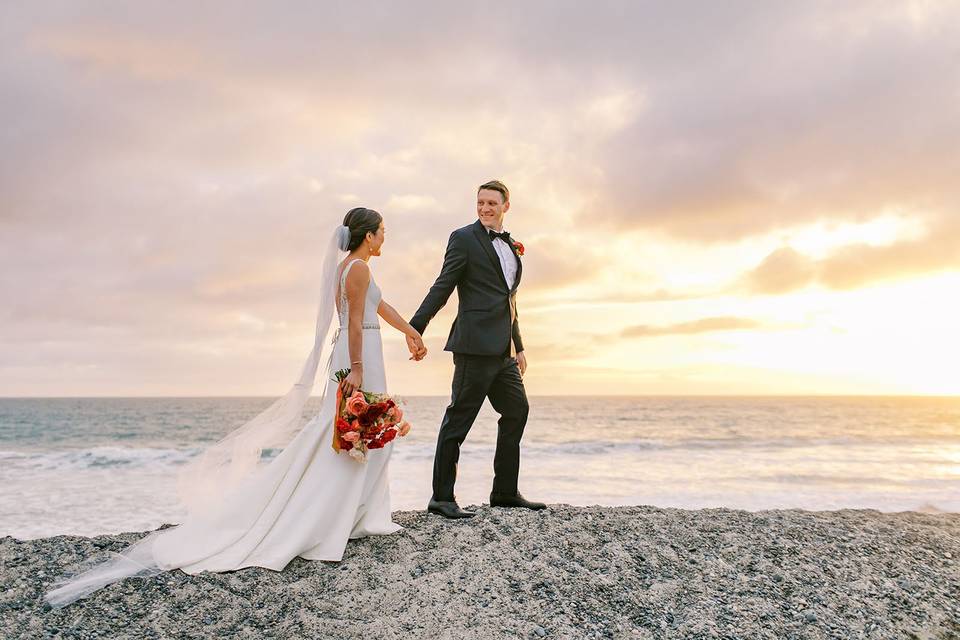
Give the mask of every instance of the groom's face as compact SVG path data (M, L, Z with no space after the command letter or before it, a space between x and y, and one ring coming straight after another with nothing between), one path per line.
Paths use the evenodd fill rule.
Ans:
M509 209L509 202L504 202L502 194L498 191L486 189L482 189L478 191L477 200L477 211L478 217L484 227L495 230L501 230L505 214Z

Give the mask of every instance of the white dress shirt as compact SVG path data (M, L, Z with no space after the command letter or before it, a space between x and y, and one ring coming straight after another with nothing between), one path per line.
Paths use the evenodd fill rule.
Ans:
M498 237L492 240L494 248L498 255L508 287L511 291L515 281L517 270L517 260L512 250L503 239Z

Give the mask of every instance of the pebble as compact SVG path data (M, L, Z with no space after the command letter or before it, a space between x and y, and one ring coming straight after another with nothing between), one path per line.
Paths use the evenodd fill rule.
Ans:
M796 637L899 638L921 629L931 637L948 637L956 631L930 612L938 611L955 620L960 613L955 597L960 578L952 550L960 536L960 514L888 513L867 510L746 512L730 509L687 510L647 507L575 507L552 505L546 512L522 513L480 506L475 520L454 524L416 512L394 512L394 520L405 528L400 534L350 541L341 564L294 559L281 573L259 568L194 576L173 572L112 585L63 610L51 610L38 596L71 564L96 548L122 549L143 536L133 532L88 539L68 535L27 541L0 536L0 584L6 585L0 605L0 627L17 629L13 637L176 637L188 628L192 638L245 637L432 637L438 633L495 640L525 637L670 638Z

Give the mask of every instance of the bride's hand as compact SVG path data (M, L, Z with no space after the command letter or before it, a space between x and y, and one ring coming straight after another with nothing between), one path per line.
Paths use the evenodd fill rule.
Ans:
M353 394L355 390L361 388L363 375L362 366L353 368L348 375L341 383L341 388L343 392L344 396L348 397Z

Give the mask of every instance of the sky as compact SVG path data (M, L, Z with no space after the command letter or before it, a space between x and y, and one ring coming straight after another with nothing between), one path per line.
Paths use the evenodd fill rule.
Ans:
M512 191L505 227L527 247L517 307L529 365L524 381L530 395L739 394L960 394L960 307L960 5L953 2L528 2L519 3L363 2L182 3L74 2L5 3L0 19L0 396L277 396L293 384L312 345L321 254L332 229L354 205L375 208L385 217L386 244L370 265L387 301L409 319L439 272L449 232L474 221L477 184L499 177ZM448 395L453 361L443 348L456 308L455 294L424 333L430 353L422 363L408 361L402 336L383 324L389 391L409 395Z

